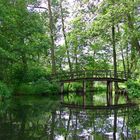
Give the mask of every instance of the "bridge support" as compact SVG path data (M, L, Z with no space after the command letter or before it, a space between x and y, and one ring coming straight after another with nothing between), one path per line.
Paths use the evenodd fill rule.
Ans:
M86 81L84 79L83 84L83 107L85 108L86 95Z
M63 94L64 90L64 83L60 83L60 93Z
M87 93L86 92L86 81L83 81L83 94Z
M90 83L90 87L91 91L90 89L90 96L91 102L93 105L93 101L94 91L94 81L91 81Z
M112 100L113 97L112 96L112 82L111 81L107 81L107 94L106 92L107 105L112 105L113 98Z

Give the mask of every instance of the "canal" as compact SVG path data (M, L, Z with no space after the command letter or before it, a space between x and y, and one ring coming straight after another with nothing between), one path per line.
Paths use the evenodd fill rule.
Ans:
M6 100L0 103L0 140L140 140L140 111L139 106L113 109L103 108L105 109L98 109L90 108L88 109L80 107L69 107L63 105L58 97L14 97L14 98ZM96 103L97 104L101 103L103 106L103 101L99 98ZM81 99L77 97L78 104ZM67 97L64 97L64 100L68 101ZM73 101L70 102L74 104ZM70 100L74 99L69 99Z

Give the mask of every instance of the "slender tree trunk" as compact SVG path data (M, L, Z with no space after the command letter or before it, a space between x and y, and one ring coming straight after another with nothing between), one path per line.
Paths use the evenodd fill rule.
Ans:
M61 16L62 27L63 35L65 43L66 50L67 54L68 63L70 72L72 72L72 66L70 58L70 52L69 51L67 39L65 30L65 26L63 13L62 2L62 0L60 0L60 4Z
M130 64L129 59L129 47L127 43L126 54L127 66L127 75L129 79L130 75L130 69L129 62Z
M117 75L117 64L116 51L116 45L115 32L115 27L114 20L114 16L112 13L112 38L113 52L113 58L114 72L114 78L115 78L119 77ZM119 82L114 82L115 96L117 95L118 83ZM114 0L112 0L112 4L114 5Z
M122 46L120 46L121 50L121 53L123 65L124 72L126 72L126 68L124 55Z
M123 66L124 71L126 74L126 70L125 59L123 49L121 43L120 45L121 53ZM119 26L118 24L117 29L118 27L118 33L120 33Z
M75 69L77 73L78 70L78 62L77 51L77 47L76 45L74 52L75 64Z
M115 34L115 27L113 22L112 29L112 38L113 52L113 58L114 72L114 78L117 78L117 64L116 51L116 47ZM115 91L117 91L118 85L117 81L116 83L115 81L114 88L115 86Z
M48 6L49 20L49 24L51 39L51 57L52 65L51 63L52 67L52 74L55 74L56 72L56 68L55 55L55 48L54 37L54 33L53 29L54 31L53 27L54 23L53 22L52 12L51 8L51 4L50 0L48 0Z

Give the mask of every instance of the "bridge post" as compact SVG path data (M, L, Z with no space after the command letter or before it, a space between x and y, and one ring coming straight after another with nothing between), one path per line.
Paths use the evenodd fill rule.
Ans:
M60 84L60 93L63 94L64 90L64 83L62 81Z
M107 80L107 86L106 97L107 105L109 105L109 82Z
M83 80L83 107L85 108L86 95L86 82L87 81Z
M86 82L87 81L83 80L83 94L87 93L86 92Z
M91 84L90 87L91 91L90 92L91 103L93 103L94 90L94 81L91 81L90 84Z
M106 93L107 105L111 105L112 103L112 82L111 81L107 81L107 92Z
M85 108L86 95L86 82L87 81L83 80L83 107Z
M113 98L112 95L112 82L110 82L109 85L109 101L112 106L112 104L113 100L111 99Z

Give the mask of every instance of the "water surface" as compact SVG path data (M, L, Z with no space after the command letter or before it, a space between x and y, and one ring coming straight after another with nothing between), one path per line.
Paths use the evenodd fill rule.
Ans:
M93 109L75 108L65 107L60 104L60 99L56 98L42 97L17 97L10 99L0 103L0 140L140 140L140 110L138 106L133 108L128 107L119 109Z

